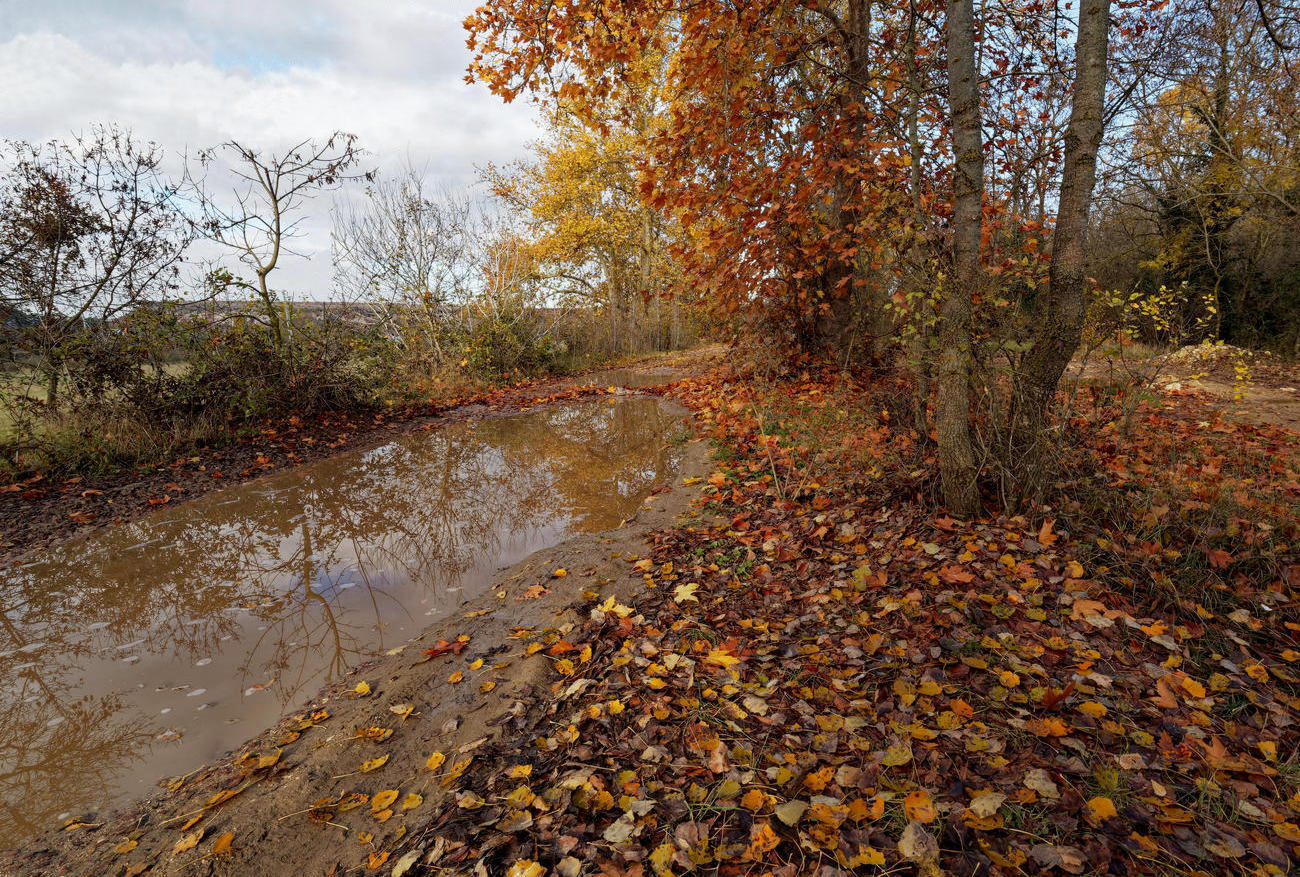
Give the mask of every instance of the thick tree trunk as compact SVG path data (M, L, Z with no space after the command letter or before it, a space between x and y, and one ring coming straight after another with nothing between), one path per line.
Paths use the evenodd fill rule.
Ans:
M1015 493L1023 497L1036 488L1045 462L1043 438L1047 417L1061 377L1080 341L1087 303L1085 249L1087 226L1096 176L1097 153L1103 136L1110 0L1083 0L1076 39L1076 70L1070 117L1065 136L1065 151L1048 289L1034 307L1034 338L1020 370L1013 378L1011 468L1018 482Z
M954 205L952 223L953 272L943 292L939 338L938 387L936 426L944 500L953 513L966 517L978 513L977 471L970 429L971 309L972 294L981 286L980 248L982 225L983 162L979 83L975 57L973 0L950 0L946 21L954 167Z

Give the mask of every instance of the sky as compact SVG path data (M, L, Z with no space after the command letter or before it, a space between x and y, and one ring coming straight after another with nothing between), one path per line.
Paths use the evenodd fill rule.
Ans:
M380 171L396 171L408 163L425 171L432 180L455 188L474 185L476 165L520 158L538 133L532 108L520 100L508 106L481 87L463 82L469 56L461 23L477 0L12 0L0 0L0 138L39 140L66 137L101 121L121 124L167 148L179 165L179 154L235 138L270 150L338 129L355 133ZM328 221L330 195L311 205L312 215L296 248L309 256L285 261L278 284L296 298L327 298L330 279Z

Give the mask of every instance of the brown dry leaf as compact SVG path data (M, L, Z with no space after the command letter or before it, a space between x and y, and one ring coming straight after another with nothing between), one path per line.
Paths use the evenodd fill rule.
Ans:
M942 873L938 866L939 847L936 840L919 822L911 821L905 828L898 842L898 851L904 858L917 864L919 872L927 877L936 877Z
M228 852L231 848L234 836L234 832L226 832L217 837L209 854L210 855L219 855Z
M376 870L382 867L387 861L390 855L389 851L373 851L368 855L367 866L369 870Z

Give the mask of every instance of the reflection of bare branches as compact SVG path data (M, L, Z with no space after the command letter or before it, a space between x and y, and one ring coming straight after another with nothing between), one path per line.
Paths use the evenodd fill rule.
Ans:
M197 659L224 661L206 723L212 735L240 704L244 686L272 681L281 708L292 707L360 661L392 644L384 629L401 624L408 635L429 616L453 610L472 589L488 585L494 569L571 533L611 527L633 510L640 497L672 470L672 454L662 446L672 421L653 399L573 404L414 436L207 497L56 549L28 566L10 571L0 588L0 792L0 841L17 838L58 809L105 801L153 731L124 717L140 713L132 700L137 685L166 695L187 689ZM109 690L128 680L121 697Z

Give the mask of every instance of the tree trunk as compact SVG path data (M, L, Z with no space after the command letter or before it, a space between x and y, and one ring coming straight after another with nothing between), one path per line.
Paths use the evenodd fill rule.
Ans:
M949 0L946 23L954 167L954 202L952 222L953 271L943 290L939 339L938 389L936 420L939 460L945 504L958 516L972 516L978 512L977 472L970 430L971 296L981 285L980 251L982 224L983 162L979 82L975 56L973 0Z
M1110 0L1083 0L1076 39L1076 70L1070 117L1065 134L1065 151L1049 277L1049 290L1036 301L1033 314L1034 338L1019 372L1013 376L1011 458L1007 461L1017 481L1013 495L1025 497L1037 487L1045 460L1043 438L1047 417L1061 377L1080 341L1087 303L1085 247L1089 214L1096 177L1097 154L1103 134Z
M919 134L919 119L921 92L918 67L916 38L918 19L915 0L909 2L907 37L905 51L907 79L909 95L906 120L910 160L911 158L909 185L913 217L909 250L912 280L919 287L932 281L922 270L926 254L923 244L923 230L928 227L929 219L924 211L922 197L922 163L924 155ZM929 440L928 412L932 383L932 367L933 331L929 313L923 313L918 320L914 315L916 336L911 345L911 366L914 381L913 426L923 444ZM925 300L918 300L915 306L928 310Z
M46 406L50 415L57 415L59 402L60 382L62 367L61 359L47 355L45 372Z

